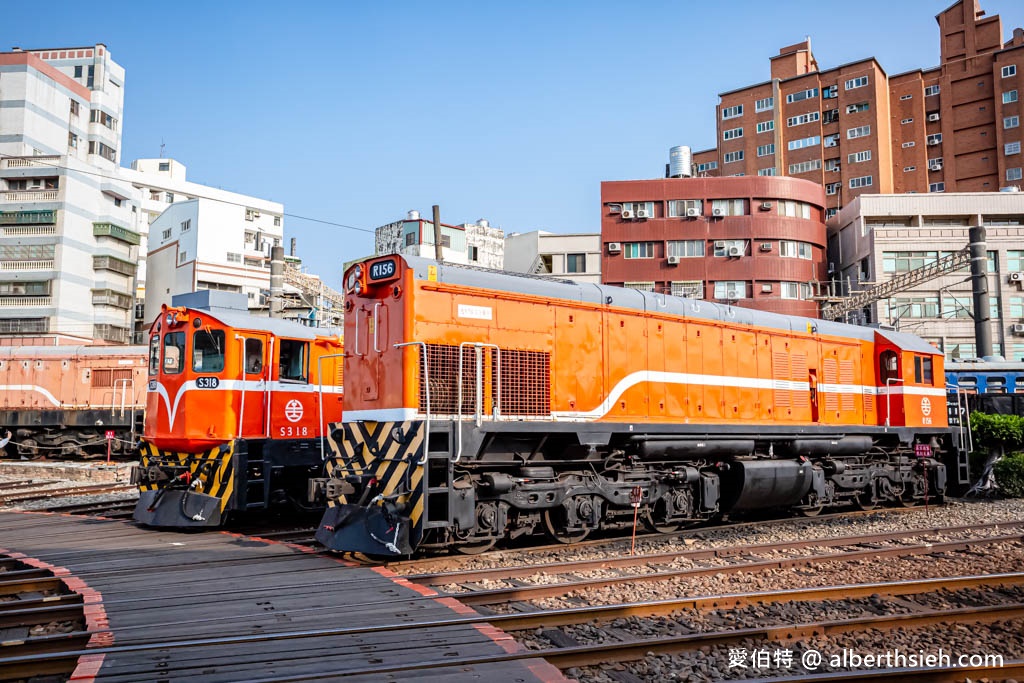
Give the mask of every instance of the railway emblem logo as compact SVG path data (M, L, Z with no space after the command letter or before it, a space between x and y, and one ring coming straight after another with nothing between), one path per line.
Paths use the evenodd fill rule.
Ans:
M932 412L930 399L927 397L922 397L921 402L921 408L923 416L929 416Z
M302 404L297 399L292 399L286 405L284 411L285 417L291 422L297 422L302 418L304 411Z

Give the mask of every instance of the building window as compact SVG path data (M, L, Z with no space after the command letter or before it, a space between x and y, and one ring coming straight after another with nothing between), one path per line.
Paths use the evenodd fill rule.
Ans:
M787 145L788 150L790 151L819 145L821 141L820 136L813 136L809 137L790 141Z
M924 93L925 97L937 95L940 93L940 85L933 85L925 87Z
M870 135L871 130L870 125L865 125L867 126L863 126L852 128L847 130L847 139L854 139Z
M806 242L787 240L780 240L780 256L786 258L797 258L810 260L812 257L812 245Z
M849 184L850 188L853 189L871 186L873 183L872 176L868 175L868 176L855 177L850 179Z
M714 298L723 300L747 298L746 293L746 281L716 281L714 284Z
M936 171L941 170L943 161L943 157L937 157L928 159L928 167L930 171Z
M760 146L757 147L757 156L760 157L769 156L775 154L775 147L774 143Z
M823 143L823 147L836 147L839 145L840 137L841 136L837 133L825 136Z
M835 182L831 183L827 183L825 186L826 195L834 195L838 194L841 186L841 182Z
M187 260L187 251L183 251L179 253L179 264L184 264Z
M916 170L916 166L907 166L903 168L904 173L905 172L912 172Z
M169 171L170 169L170 163L168 162L159 162L158 167L158 171L163 172Z
M566 273L582 273L586 272L586 255L580 253L566 254ZM474 252L472 260L477 260ZM473 247L475 253L476 247Z
M623 287L648 292L654 292L655 288L655 283L652 281L628 281L623 283Z
M78 65L74 66L74 78L78 79L82 77L83 73L83 69L82 65Z
M281 226L282 217L280 216L274 216L273 219L273 224L276 228Z
M912 118L906 118L901 120L901 124L903 125L907 125L908 124L913 123L914 119Z
M674 281L670 283L670 291L673 296L677 296L694 299L704 299L704 286L703 281Z
M762 133L769 132L774 130L774 120L770 120L766 121L760 122L756 124L756 133Z
M714 242L713 257L736 257L746 255L747 247L747 240L739 239L734 240L719 240Z
M90 122L95 123L100 123L112 130L117 130L117 119L102 111L97 109L91 111L90 118Z
M622 208L623 212L631 212L634 218L650 218L654 217L654 202L627 202L622 204Z
M944 192L944 182L938 182L929 184L929 192L937 193L940 192Z
M703 215L703 204L702 200L670 200L668 204L670 217L677 217L696 216Z
M767 97L769 98L760 99L755 101L755 112L758 113L765 111L773 110L774 104L774 97Z
M1010 181L1022 180L1022 170L1019 166L1015 168L1007 168L1006 173L1006 179Z
M858 77L845 81L845 90L850 90L865 86L868 84L868 77L864 76Z
M172 230L169 228L162 231L162 240L166 240L170 238L172 234Z
M666 242L666 256L669 257L673 256L683 258L703 257L705 254L705 240L677 240Z
M1016 65L1008 65L1002 67L1001 72L1001 77L1005 78L1012 76L1016 74Z
M249 208L245 208L245 221L253 221L261 214L255 209Z
M165 195L165 199L167 203L173 203L174 201L174 194L168 191Z
M1018 101L1018 95L1017 90L1010 90L1012 91L1002 92L1002 104L1009 104Z
M823 99L835 99L838 95L838 84L833 84L822 89L821 95Z
M479 260L478 256L479 256L478 246L471 245L467 247L467 256L469 261L474 261L474 262ZM566 271L569 272L576 272L574 271Z
M770 168L758 169L757 174L759 176L776 176L776 169L773 167L768 167Z
M742 199L716 199L712 201L712 214L715 216L737 216L746 214L746 200Z
M88 144L88 153L98 155L108 160L109 161L116 162L116 150L101 142L90 141Z
M913 94L905 94L900 96L900 100L902 101L909 100L913 98Z
M942 139L942 133L938 133L936 134L932 134L927 136L926 142L930 145L935 145L941 143Z
M743 128L736 128L723 131L723 140L729 140L743 137Z
M802 91L789 94L786 99L787 103L793 103L818 96L819 92L817 88L813 88Z
M787 126L791 127L817 121L820 119L820 112L810 112L789 118L787 120Z
M78 143L79 139L77 135L69 132L68 137L68 144L69 148L78 149Z
M80 105L78 101L72 99L70 102L70 114L73 116L78 116L80 112Z
M838 208L827 208L825 214L826 221L834 217L838 214Z
M871 160L871 151L869 150L853 153L848 155L848 164L857 163L869 161Z
M818 159L789 165L789 175L795 175L812 171L817 170L821 168L821 160Z
M709 162L701 163L697 164L697 173L703 173L712 170L716 170L718 167L718 161L711 161Z
M239 263L243 260L241 254L237 253L227 252L227 261L230 263Z
M623 256L627 259L645 259L654 258L655 246L655 242L628 242L623 244Z
M743 115L743 105L738 105L730 107L724 108L722 111L722 118L723 120L737 117Z
M1018 141L1015 142L1007 143L1004 146L1005 155L1012 155L1020 153L1021 143Z
M181 231L184 232L190 230L191 226L191 219L185 219L187 220L181 222Z
M828 124L835 123L839 121L839 109L832 109L824 112L822 120L823 124Z
M883 317L891 321L906 318L939 318L939 302L937 296L909 296L895 298L882 302Z
M782 216L803 218L806 219L811 219L811 205L806 203L793 200L778 200L776 203L778 214Z
M904 149L913 147L917 144L913 141L908 141L910 142L905 142L901 145Z
M899 273L917 269L934 263L938 260L939 256L938 251L894 251L896 252L882 251L883 273Z
M867 101L853 104L847 106L846 111L849 114L867 111L870 109L870 105Z
M1011 116L1003 118L1003 123L1004 129L1008 129L1015 128L1019 126L1019 116Z
M724 154L723 159L724 163L729 163L744 160L744 154L743 150L739 150L734 152L728 152Z
M811 287L809 283L793 282L780 282L781 299L804 300L809 300L811 297Z
M1010 272L1024 271L1024 250L1007 250L1007 267Z

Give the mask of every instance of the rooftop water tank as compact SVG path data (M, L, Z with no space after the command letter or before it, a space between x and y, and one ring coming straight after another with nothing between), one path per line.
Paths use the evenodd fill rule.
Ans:
M670 163L669 176L673 178L692 177L692 154L690 146L676 146L670 149Z
M408 220L420 220L420 214L418 210L410 210L407 214Z

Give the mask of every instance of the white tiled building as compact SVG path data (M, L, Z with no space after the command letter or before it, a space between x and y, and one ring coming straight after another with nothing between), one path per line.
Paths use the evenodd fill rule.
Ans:
M601 233L556 234L544 231L534 231L527 233L514 233L505 237L504 262L505 271L549 275L581 282L601 283Z
M466 223L457 225L441 224L442 255L444 260L452 263L473 265L493 269L503 269L504 234L501 229L492 227L486 219L480 219L474 223ZM417 210L408 211L407 218L378 227L375 231L375 256L395 253L434 258L436 253L433 222L420 216Z
M123 104L124 70L112 60L104 44L85 47L0 53L0 310L0 343L21 343L45 339L129 341L132 322L140 221L137 194L129 183L116 178L121 144L121 115Z

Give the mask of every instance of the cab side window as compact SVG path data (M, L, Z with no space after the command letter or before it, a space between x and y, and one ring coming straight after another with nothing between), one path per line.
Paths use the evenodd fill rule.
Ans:
M883 384L889 379L898 379L900 376L898 358L897 354L892 351L888 350L883 352L879 355L879 375Z
M160 339L159 335L153 335L150 340L149 351L149 375L153 376L158 374L160 370Z
M165 374L177 374L182 373L185 355L185 332L181 331L179 332L171 332L164 335L163 370Z
M223 330L214 330L204 327L193 334L193 372L216 373L223 371L225 363L224 351L225 341L225 334Z
M308 361L308 342L284 339L280 342L279 369L279 379L283 381L299 382L308 383L307 365Z
M245 362L246 374L261 374L263 371L263 342L259 339L247 338L245 341Z

